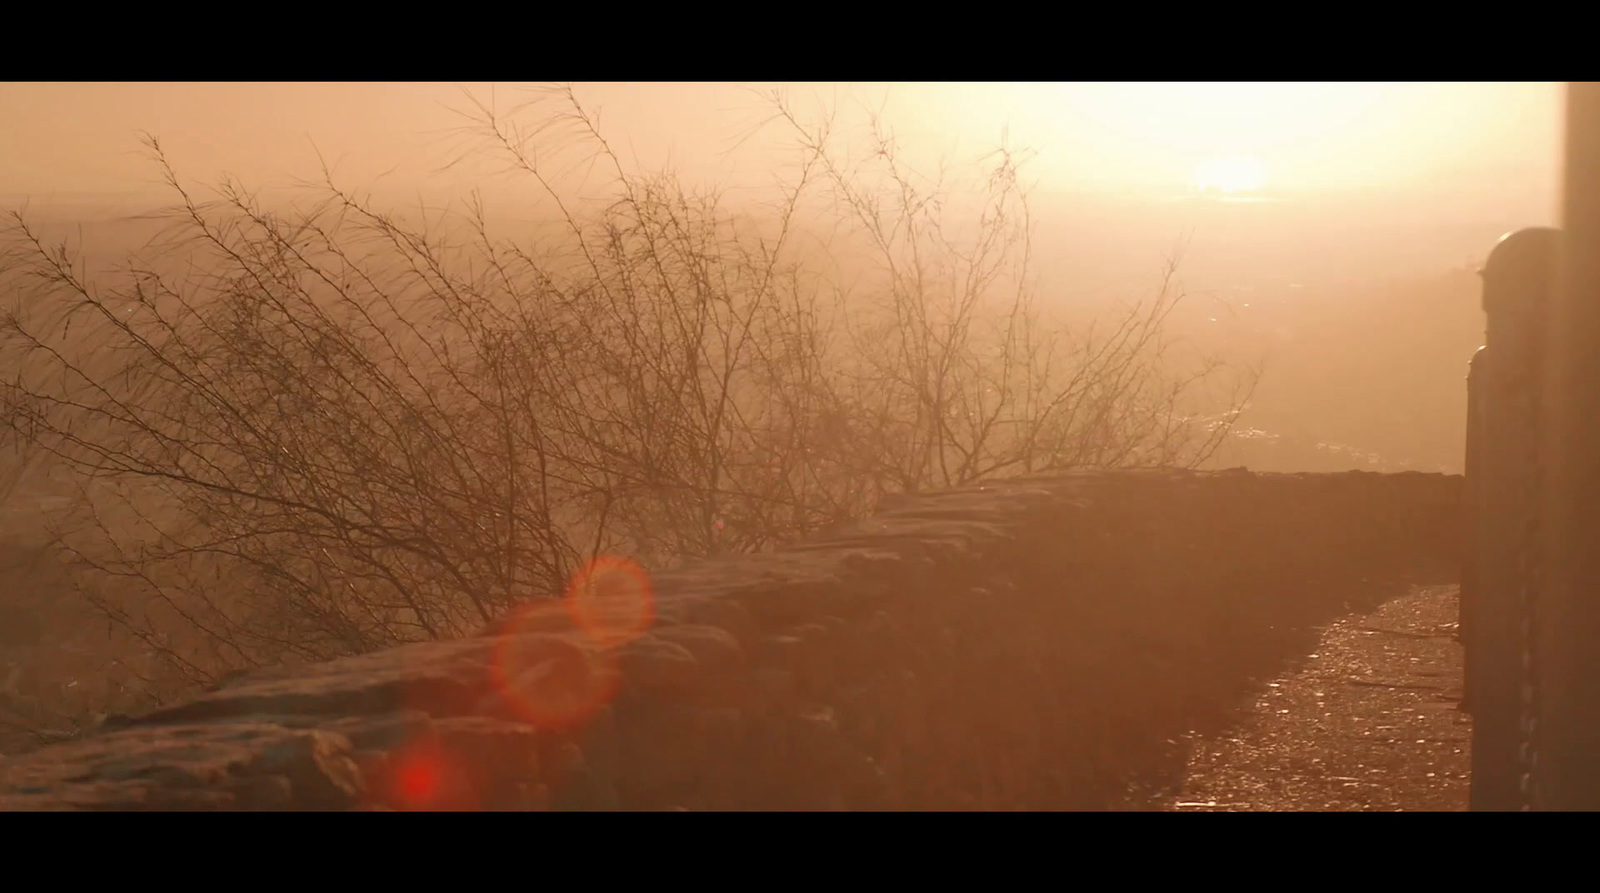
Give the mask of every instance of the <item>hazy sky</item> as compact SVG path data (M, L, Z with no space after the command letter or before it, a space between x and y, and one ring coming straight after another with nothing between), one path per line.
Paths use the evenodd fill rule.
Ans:
M1561 84L919 83L880 84L584 83L572 87L619 155L638 169L667 164L685 178L757 199L795 157L793 132L771 124L770 93L780 90L808 124L832 110L841 149L860 158L869 114L878 113L914 170L930 173L942 159L960 168L1006 141L1033 154L1026 173L1037 183L1032 210L1042 245L1034 268L1057 294L1117 294L1152 279L1179 244L1189 245L1184 263L1193 288L1223 288L1266 281L1423 274L1476 262L1506 230L1556 223L1562 95ZM263 191L319 177L319 149L341 186L365 189L384 202L441 202L480 186L500 219L534 220L537 191L527 179L495 178L503 170L480 157L444 171L463 146L473 97L507 114L531 97L532 85L473 83L8 83L0 92L0 206L62 210L79 220L124 215L170 200L138 142L140 130L156 134L185 181L209 185L226 172ZM1204 184L1212 198L1271 199L1266 202L1189 201ZM510 119L531 126L536 116L523 113Z
M1033 172L1044 189L1153 192L1187 190L1205 170L1243 171L1240 183L1296 192L1398 187L1485 201L1553 202L1560 126L1560 89L1558 84L1098 84L982 83L824 84L616 83L574 85L580 99L601 112L602 125L620 148L652 166L671 157L682 173L727 182L763 182L785 142L774 128L731 151L742 134L766 115L758 92L781 86L808 117L827 104L839 110L842 133L854 132L864 109L881 109L907 151L925 163L939 155L962 161L992 147L1008 129L1010 141L1036 151ZM488 99L489 84L313 83L7 83L0 90L0 196L130 192L147 188L151 171L140 155L137 133L145 129L160 137L185 176L209 181L225 170L260 186L317 173L314 142L350 182L368 183L385 172L399 188L451 182L431 174L450 154L453 129L466 122L449 109L468 107L465 92ZM519 101L517 84L492 86L497 105L507 109Z
M925 172L942 158L957 164L979 158L1003 139L1033 151L1038 289L1052 305L1095 307L1098 297L1122 299L1158 283L1164 262L1181 243L1183 286L1204 299L1189 303L1195 330L1267 330L1273 350L1300 351L1276 320L1260 321L1279 298L1292 305L1311 292L1345 298L1368 315L1373 301L1428 299L1427 313L1449 317L1440 307L1460 308L1461 356L1441 363L1439 393L1461 398L1458 386L1481 313L1470 270L1509 229L1556 223L1563 90L1559 84L1156 84L938 83L838 84L611 83L573 85L618 154L647 170L669 162L686 178L752 197L794 158L793 133L771 125L750 135L772 112L762 94L782 90L807 123L832 108L848 154L859 155L868 111L881 111L908 163ZM461 149L470 95L507 112L528 97L528 86L448 83L54 84L0 83L0 206L63 207L112 229L129 221L104 221L169 198L139 144L139 131L157 134L184 179L208 184L226 172L264 189L318 177L318 148L342 183L399 201L421 193L433 201L479 185L499 211L521 217L528 182L490 179L486 164L440 170ZM1278 403L1324 413L1303 382L1326 378L1327 367L1312 365ZM1449 335L1405 324L1425 356L1453 357L1454 344L1428 346ZM1414 277L1444 281L1450 288L1384 289L1359 285ZM1356 395L1346 416L1364 419L1367 395ZM1315 333L1317 316L1284 321ZM1438 431L1459 431L1453 415Z

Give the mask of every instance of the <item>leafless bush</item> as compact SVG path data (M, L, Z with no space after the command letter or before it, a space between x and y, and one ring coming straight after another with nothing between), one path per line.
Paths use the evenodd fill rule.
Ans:
M670 177L630 175L571 92L556 92L557 114L543 104L502 115L487 105L473 113L477 144L541 187L563 228L560 240L540 250L495 238L476 196L458 219L410 222L382 212L325 176L314 205L276 214L234 182L204 203L179 181L153 138L148 144L176 199L168 233L115 274L90 277L69 248L49 245L17 214L4 252L6 380L0 390L11 431L122 494L85 501L90 514L60 533L99 609L193 683L245 666L323 658L470 630L524 599L557 593L587 559L624 551L656 567L679 557L759 549L868 512L882 494L955 485L998 475L1087 466L1197 465L1227 433L1195 422L1193 402L1225 370L1213 363L1173 364L1163 325L1181 296L1171 282L1095 331L1050 327L1033 298L1028 265L1034 247L1017 157L994 154L971 215L951 221L952 191L911 175L879 129L865 164L839 158L827 127L806 125L776 96L774 121L792 131L799 164L780 204L762 220L730 213L715 195L692 194ZM853 291L829 281L798 243L804 214L816 212L844 225L846 243L873 260L873 276ZM565 198L549 171L551 148L581 151L611 167L612 201L595 211Z

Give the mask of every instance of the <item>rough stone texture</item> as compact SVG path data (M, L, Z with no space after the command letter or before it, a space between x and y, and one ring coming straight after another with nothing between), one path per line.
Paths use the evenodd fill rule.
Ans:
M1460 562L1460 477L1414 473L1275 474L1153 472L1086 472L899 498L867 521L776 552L706 562L655 576L656 617L650 630L618 647L593 644L558 610L538 610L469 639L409 646L315 666L242 675L190 703L109 724L94 736L0 763L0 809L1117 809L1141 773L1171 771L1171 742L1207 720L1304 644L1303 630L1412 582L1454 582Z

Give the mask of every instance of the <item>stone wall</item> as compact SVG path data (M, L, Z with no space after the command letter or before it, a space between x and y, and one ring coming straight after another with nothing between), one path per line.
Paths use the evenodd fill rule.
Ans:
M649 628L623 641L619 624L641 591L624 587L608 599L610 622L581 628L560 606L538 606L475 638L410 646L325 664L244 675L191 702L134 719L117 719L93 736L0 763L0 808L311 809L1100 809L1137 807L1134 793L1181 772L1183 735L1220 721L1250 684L1309 648L1315 624L1397 594L1409 582L1454 582L1459 564L1461 478L1416 473L1263 475L1236 472L1087 472L900 498L868 521L777 552L717 560L655 575Z

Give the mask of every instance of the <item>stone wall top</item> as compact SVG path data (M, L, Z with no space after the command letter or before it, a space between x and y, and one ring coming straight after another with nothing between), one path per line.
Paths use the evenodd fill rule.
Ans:
M0 762L0 808L11 809L495 809L1101 808L1147 752L1285 646L1282 636L1365 592L1410 580L1453 581L1459 561L1461 477L1429 474L1256 474L1240 472L1087 472L1012 480L888 500L874 517L772 552L711 560L653 574L612 573L608 593L579 612L557 603L533 604L472 638L418 644L311 666L266 670L239 676L192 700L134 718L115 718L90 737Z

